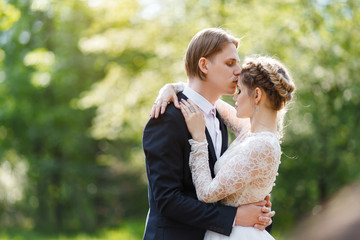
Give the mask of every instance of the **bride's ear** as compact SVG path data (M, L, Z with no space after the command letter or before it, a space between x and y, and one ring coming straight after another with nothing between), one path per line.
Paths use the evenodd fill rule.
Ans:
M259 104L261 102L263 94L263 91L258 87L256 87L254 91L254 96L255 104Z

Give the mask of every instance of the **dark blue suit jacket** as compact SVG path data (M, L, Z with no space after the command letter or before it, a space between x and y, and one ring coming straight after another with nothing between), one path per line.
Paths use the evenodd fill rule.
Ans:
M143 147L146 159L146 168L148 179L149 208L148 219L144 235L144 240L202 240L207 229L226 235L230 235L237 208L215 204L209 204L198 201L196 196L196 192L192 181L191 172L189 168L189 162L190 146L188 142L191 136L188 130L183 115L172 103L167 106L166 112L157 119L150 119L145 127L143 137ZM209 162L212 175L214 176L213 170L216 159L214 148L209 134L206 129L206 134L209 146ZM228 142L227 130L219 115L218 115L223 142L221 154L226 150ZM178 94L179 100L187 97L181 93Z

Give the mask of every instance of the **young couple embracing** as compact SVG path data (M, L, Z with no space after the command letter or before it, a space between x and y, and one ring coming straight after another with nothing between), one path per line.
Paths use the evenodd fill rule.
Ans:
M187 84L179 83L165 85L161 90L151 112L151 118L144 129L143 142L148 180L149 207L144 236L144 240L159 240L242 239L246 240L275 239L269 234L272 224L272 218L275 213L271 210L270 193L274 184L281 158L280 138L281 134L281 122L286 105L291 99L295 87L292 79L284 65L271 57L247 57L241 67L237 51L239 40L224 30L216 28L209 28L201 31L194 36L188 47L185 58L185 66L188 79ZM223 95L234 95L235 108L219 99ZM228 138L227 127L237 136L228 148Z

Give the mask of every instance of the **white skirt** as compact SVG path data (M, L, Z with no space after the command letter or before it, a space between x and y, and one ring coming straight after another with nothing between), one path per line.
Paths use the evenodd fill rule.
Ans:
M250 227L234 226L233 228L230 236L226 236L212 231L207 230L205 235L204 240L275 240L266 230L262 231L252 227Z

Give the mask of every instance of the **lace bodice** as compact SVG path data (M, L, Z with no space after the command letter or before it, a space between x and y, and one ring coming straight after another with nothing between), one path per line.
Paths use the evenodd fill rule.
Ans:
M207 141L199 142L190 139L191 149L189 165L192 173L193 180L199 200L206 202L216 202L220 200L223 204L235 207L244 204L260 201L264 199L271 191L275 180L280 162L281 152L279 140L275 134L270 132L263 132L253 133L242 131L230 146L226 152L218 159L215 165L215 178L212 180L208 160L208 154Z

